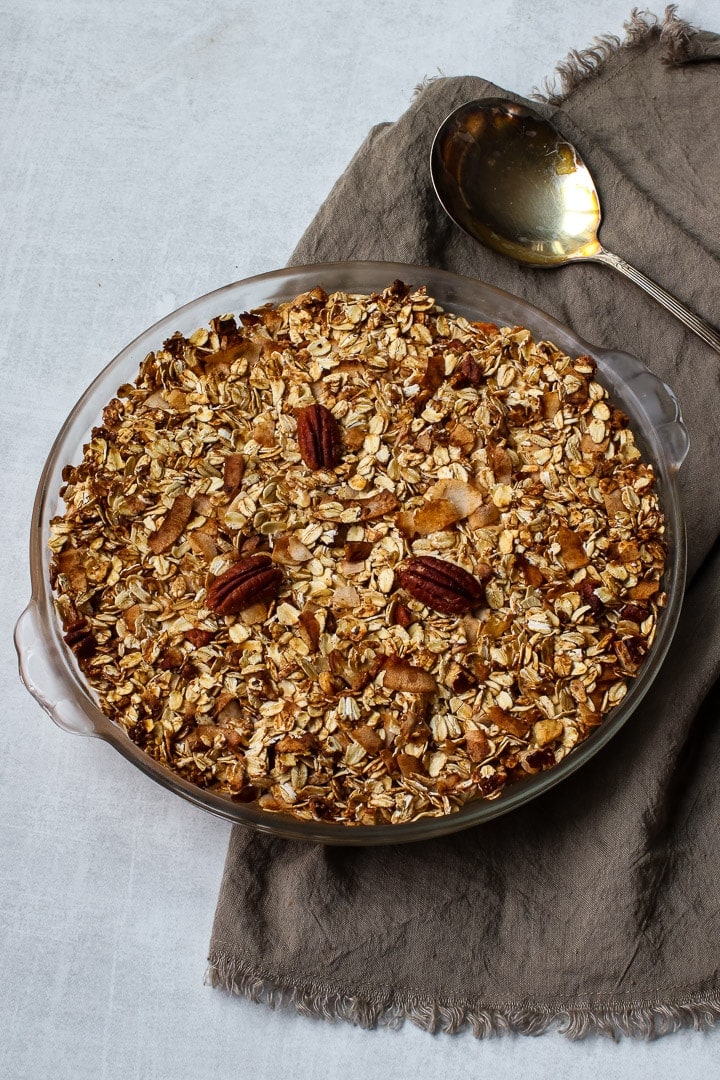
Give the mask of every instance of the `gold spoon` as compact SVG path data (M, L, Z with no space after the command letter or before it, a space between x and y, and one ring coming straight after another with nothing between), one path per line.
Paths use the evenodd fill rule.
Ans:
M489 247L520 262L536 267L549 268L584 260L608 264L632 280L720 353L720 334L660 286L618 256L604 249L597 237L602 212L592 176L575 149L549 122L527 107L503 99L489 98L467 103L450 114L437 131L431 153L431 175L438 198L449 216L465 231Z

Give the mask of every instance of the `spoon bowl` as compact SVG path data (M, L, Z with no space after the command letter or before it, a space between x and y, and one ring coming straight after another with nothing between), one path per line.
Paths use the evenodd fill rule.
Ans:
M431 151L431 177L438 197L447 214L466 232L495 251L533 267L550 268L585 260L605 263L631 279L720 353L720 334L659 285L624 260L603 248L598 238L601 216L600 201L592 176L574 146L547 120L526 106L502 98L488 98L466 103L450 114L437 131Z

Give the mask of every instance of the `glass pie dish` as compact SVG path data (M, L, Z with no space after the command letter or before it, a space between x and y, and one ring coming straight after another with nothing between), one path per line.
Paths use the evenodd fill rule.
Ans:
M23 683L49 715L64 731L101 737L156 782L209 812L267 833L315 842L362 845L406 842L446 834L487 821L526 803L577 770L605 745L636 710L661 667L677 625L685 579L685 536L676 475L688 450L688 437L674 393L636 358L624 353L594 348L557 321L518 298L480 282L435 269L392 263L357 262L299 267L268 273L220 288L169 314L130 343L93 381L69 415L52 448L40 480L33 513L30 548L32 598L16 625L15 640ZM51 520L62 512L63 467L79 462L90 433L119 386L135 379L143 359L177 331L188 336L223 313L240 312L291 299L320 285L329 292L371 293L381 291L398 278L413 288L423 285L444 309L476 321L528 328L536 339L550 341L570 356L589 354L597 364L596 380L605 387L612 402L628 415L639 448L655 470L658 495L665 515L667 556L662 586L668 600L660 615L652 648L624 698L582 743L551 768L507 786L497 798L471 800L453 813L396 824L353 825L296 818L199 787L164 766L138 747L120 726L105 716L65 641L50 587L50 555L48 544Z

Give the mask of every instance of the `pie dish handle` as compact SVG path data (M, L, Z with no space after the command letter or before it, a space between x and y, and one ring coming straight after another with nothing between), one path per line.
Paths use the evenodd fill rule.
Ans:
M54 662L52 651L48 646L41 627L37 604L33 599L18 618L14 634L14 642L18 657L20 678L29 692L60 728L73 734L92 735L97 734L90 719L69 696L67 676Z
M662 445L668 465L672 472L677 472L683 464L690 447L689 435L682 418L680 403L671 387L647 368L636 356L622 352L607 352L606 359L613 372L618 374L624 383L626 391L630 391L637 401L650 424L655 430Z

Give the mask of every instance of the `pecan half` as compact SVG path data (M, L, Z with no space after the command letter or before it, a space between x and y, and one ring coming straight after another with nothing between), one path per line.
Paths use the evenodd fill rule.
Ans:
M432 609L445 614L461 614L484 602L485 596L485 585L491 576L491 568L480 564L481 581L459 566L433 556L420 556L409 559L396 575L399 584L412 596Z
M622 619L630 621L639 625L647 618L648 610L645 606L634 604L625 604L621 610L620 614Z
M233 614L260 602L268 600L276 596L284 580L283 573L265 553L238 560L209 586L207 594L207 606L220 615Z
M596 583L587 577L578 585L578 592L584 605L588 605L593 615L598 615L602 611L604 606L602 602L595 592L595 587Z
M81 617L69 625L63 639L79 659L89 659L95 654L97 647L97 641L85 618Z
M480 366L469 352L463 359L461 363L451 378L451 385L458 390L470 387L479 387L485 380L485 374Z
M320 404L313 404L300 410L297 419L297 435L299 449L304 462L311 470L332 469L339 463L342 445L340 432L336 421L329 409Z
M391 623L398 625L406 629L415 621L415 616L410 608L406 605L401 603L396 603L391 611Z

